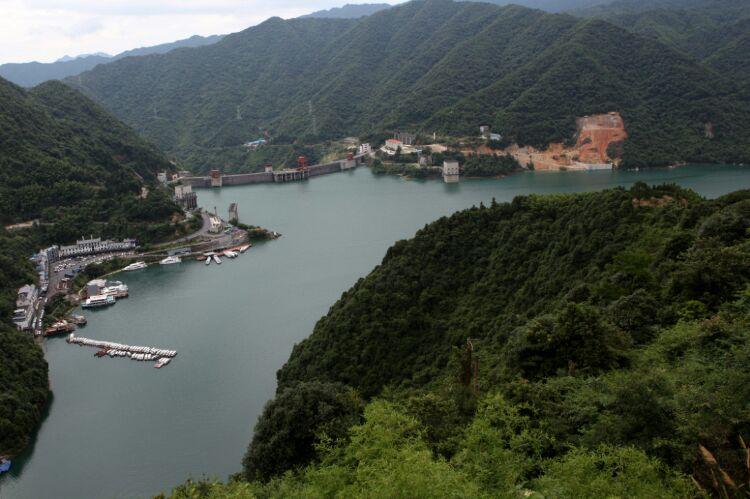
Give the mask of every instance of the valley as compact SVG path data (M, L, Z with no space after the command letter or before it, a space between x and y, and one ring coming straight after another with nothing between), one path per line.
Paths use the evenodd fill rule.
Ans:
M87 55L39 63L0 64L0 496L12 499L158 496L164 499L280 497L744 497L750 477L746 404L750 382L750 142L750 4L745 0L523 0L519 6L504 1L414 0L397 4L316 5L324 10L274 7L272 18L247 5L152 6L149 14L117 0L71 30L94 29L79 38L57 25L33 40L34 54L63 54L55 39ZM114 19L179 19L193 32L218 33L226 16L248 15L247 29L225 35L195 36L160 45L146 43L180 31L144 34L149 22L128 34L132 50L105 50L124 43ZM88 6L75 6L76 17L93 15ZM5 47L21 42L0 30Z

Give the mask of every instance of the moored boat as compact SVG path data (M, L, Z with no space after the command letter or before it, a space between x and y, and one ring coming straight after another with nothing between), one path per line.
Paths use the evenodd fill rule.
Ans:
M51 325L44 330L44 336L52 336L57 334L70 333L76 329L76 325L63 320L63 321L56 322Z
M124 298L129 296L129 290L128 286L120 282L116 282L109 286L102 288L100 294L107 296L112 296L116 298Z
M79 326L83 326L87 324L87 320L85 316L73 314L65 320Z
M81 306L84 308L95 308L107 306L114 304L116 300L114 296L110 295L95 295L90 297L83 302Z
M220 264L222 263L221 260L218 255L214 254L212 257L215 263Z
M122 269L125 271L132 271L142 269L147 267L146 263L142 261L141 261L130 264Z
M170 256L163 259L159 262L162 265L167 265L181 263L182 259L178 256Z

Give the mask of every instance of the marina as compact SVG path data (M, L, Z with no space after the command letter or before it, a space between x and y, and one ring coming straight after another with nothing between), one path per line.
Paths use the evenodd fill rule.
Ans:
M110 358L119 357L126 357L138 361L156 361L155 368L160 368L169 363L171 359L177 355L177 351L165 349L143 346L134 346L112 342L95 340L83 337L76 337L74 333L70 333L66 341L70 344L93 347L100 350L94 354L97 357L109 356Z

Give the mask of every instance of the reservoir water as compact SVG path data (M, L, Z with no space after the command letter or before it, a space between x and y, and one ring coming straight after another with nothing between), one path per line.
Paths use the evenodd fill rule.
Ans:
M409 237L430 221L482 202L508 201L518 194L590 191L642 181L649 183L675 182L710 198L750 186L750 168L723 166L690 166L677 169L640 172L603 172L526 173L495 180L466 180L451 186L438 181L409 181L392 176L375 177L365 168L291 184L268 184L198 191L200 205L225 215L230 202L238 202L241 221L282 232L283 238L255 246L241 257L208 266L196 261L119 275L130 288L130 297L107 309L88 312L89 323L79 334L92 338L179 350L176 360L159 371L148 363L93 357L94 349L69 345L60 337L44 342L54 397L45 420L28 451L14 460L12 471L0 478L0 497L11 499L66 499L150 497L188 479L206 476L223 479L238 470L257 417L274 392L276 371L286 361L294 344L309 335L315 323L345 290L379 263L388 247L396 240Z

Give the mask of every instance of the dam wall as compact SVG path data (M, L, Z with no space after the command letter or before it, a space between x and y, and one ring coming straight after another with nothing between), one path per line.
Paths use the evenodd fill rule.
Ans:
M222 175L222 179L223 185L240 185L260 183L273 182L274 180L272 172L261 172L259 173L238 174L226 175Z

